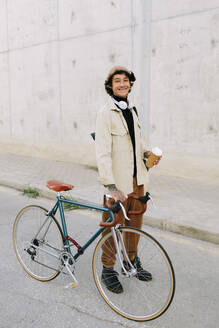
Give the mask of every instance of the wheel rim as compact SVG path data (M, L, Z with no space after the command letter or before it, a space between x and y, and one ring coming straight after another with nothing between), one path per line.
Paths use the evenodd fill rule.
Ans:
M47 212L44 208L37 206L28 206L20 211L15 221L13 228L13 241L15 252L20 263L26 272L35 279L43 281L47 281L55 278L60 272L60 260L59 258L60 252L63 248L63 239L62 234L56 220L52 217L46 217ZM51 254L58 256L56 257L52 256Z
M109 291L101 281L102 266L103 266L101 259L102 249L102 245L110 238L111 233L108 234L100 240L94 252L93 263L93 274L96 285L101 295L110 307L119 314L129 319L139 321L145 321L155 319L166 311L170 304L174 295L175 283L174 271L173 270L172 265L165 251L159 243L151 236L139 230L130 228L120 228L123 233L136 234L140 237L138 248L138 255L142 263L143 268L150 272L153 277L151 281L139 281L136 277L128 278L121 273L121 266L117 258L114 268L119 274L119 278L124 290L122 294L116 294Z

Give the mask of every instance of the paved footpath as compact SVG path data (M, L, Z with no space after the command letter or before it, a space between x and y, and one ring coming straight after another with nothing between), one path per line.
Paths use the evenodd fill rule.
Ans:
M144 223L161 229L170 231L206 241L219 244L219 183L208 179L188 179L180 177L168 176L159 174L158 168L153 168L150 173L150 192L153 198L155 205L153 208L151 200L148 204L148 209L144 217ZM0 185L6 186L22 190L28 186L38 188L42 196L50 198L55 198L55 193L47 189L45 185L47 180L54 179L73 184L75 187L71 193L73 198L98 204L101 204L104 190L101 185L97 182L97 173L96 169L90 167L72 163L45 159L28 157L5 153L0 153Z

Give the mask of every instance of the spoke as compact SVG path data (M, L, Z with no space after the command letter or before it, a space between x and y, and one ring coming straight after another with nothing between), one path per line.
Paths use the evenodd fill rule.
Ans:
M56 272L60 272L62 270L58 270L52 267L38 261L34 259L33 258L33 262L34 262L43 266L47 268L51 269Z
M48 211L40 206L34 205L30 205L21 210L16 217L13 229L13 240L16 254L21 264L27 273L31 275L32 277L41 281L48 281L53 279L61 272L63 265L60 256L64 249L62 231L56 219L52 216L47 216Z
M111 233L101 239L95 249L93 260L93 273L95 282L101 295L110 307L118 313L127 318L138 321L147 321L157 318L165 312L169 306L173 298L175 285L174 274L171 275L172 270L171 263L165 255L165 252L156 240L148 234L133 228L121 227L120 229L123 236L121 240L117 238L119 246L118 252L123 254L121 261L115 251L115 247ZM149 269L152 274L152 281L146 281L144 275L138 275L127 278L124 274L121 263L120 263L125 256L124 252L127 252L127 260L130 256L131 262L136 254L140 258L139 271ZM114 293L108 288L109 284L117 283L113 277L112 272L112 280L106 278L106 284L102 279L102 259L107 260L107 256L112 263L117 259L114 265L114 269L117 273L116 275L123 288L123 293L119 294Z
M61 253L63 251L59 249L54 247L47 242L42 242L43 244Z

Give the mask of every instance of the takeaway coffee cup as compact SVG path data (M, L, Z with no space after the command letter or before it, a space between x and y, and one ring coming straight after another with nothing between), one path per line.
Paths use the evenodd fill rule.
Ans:
M159 158L162 156L162 150L157 147L154 147L154 149L153 147L150 155L147 160L146 165L148 168L152 168L154 166L154 162Z

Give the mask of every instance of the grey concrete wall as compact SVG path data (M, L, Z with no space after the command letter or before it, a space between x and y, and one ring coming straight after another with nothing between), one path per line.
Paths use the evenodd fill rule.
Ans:
M101 1L43 0L39 1L31 0L0 0L0 32L0 91L1 95L0 104L0 133L2 148L26 154L55 157L59 159L63 158L86 163L94 163L93 143L89 133L94 129L96 112L104 102L105 93L103 85L106 74L112 65L119 63L131 67L133 59L132 54L132 1Z
M198 165L203 152L215 160L212 165L215 166L219 157L219 89L219 0L181 0L177 1L169 0L80 0L0 0L0 149L35 156L46 156L51 158L62 159L95 165L94 144L89 134L95 127L96 110L104 103L105 96L103 84L107 72L114 64L122 64L135 70L137 80L134 91L134 97L145 128L150 127L150 145L160 146L167 155L167 162L163 161L163 170L171 166L168 157L173 163L195 151ZM145 102L148 110L143 112L141 108Z
M176 1L170 0L164 1L154 0L152 14L152 38L151 81L151 138L153 142L161 144L163 148L169 151L176 151L188 153L205 154L219 156L219 151L219 29L219 0L206 1L202 0L197 1L184 0Z
M151 56L151 85L150 130L151 144L160 145L166 155L160 168L165 174L169 173L183 176L207 178L219 182L219 56L219 0L213 0L208 1L202 0L181 0L177 1L169 0L163 1L153 0L151 29L152 33Z

